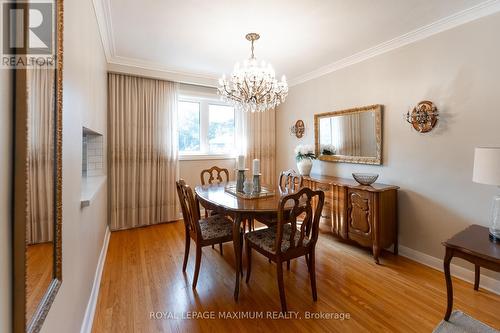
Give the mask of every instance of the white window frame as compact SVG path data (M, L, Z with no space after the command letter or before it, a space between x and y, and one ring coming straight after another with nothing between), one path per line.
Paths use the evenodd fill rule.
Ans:
M219 99L213 96L204 96L203 94L197 95L192 95L182 94L178 96L178 102L185 102L198 103L200 107L200 152L183 152L179 151L179 160L209 160L232 159L236 158L237 154L236 152L228 154L227 153L221 154L213 153L209 152L208 134L209 126L209 105L229 106L233 107L232 105L223 102ZM234 133L235 145L236 143L236 109L234 109L235 125Z

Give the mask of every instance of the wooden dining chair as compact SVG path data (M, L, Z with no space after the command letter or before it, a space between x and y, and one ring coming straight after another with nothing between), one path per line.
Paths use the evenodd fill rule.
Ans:
M229 170L224 168L220 168L217 166L210 167L212 168L202 170L200 176L201 181L201 185L214 184L220 184L229 181ZM211 214L215 214L204 207L205 217L206 218ZM223 252L222 243L219 246L221 254ZM214 243L211 247L214 248Z
M278 218L276 226L245 233L245 242L247 258L247 269L246 282L249 282L251 271L251 258L252 250L255 250L277 264L277 278L282 312L286 312L287 310L283 277L283 270L282 266L283 262L303 256L305 256L309 272L313 300L317 301L317 295L315 271L315 249L319 232L319 221L324 202L324 191L314 191L305 187L296 192L285 196L280 200L278 207ZM297 223L297 217L303 214L306 216L300 226ZM291 200L294 204L292 209L286 207ZM310 227L311 233L308 237L306 230ZM312 203L313 200L317 202L316 208Z
M215 184L213 183L220 184L229 181L229 172L226 168L221 168L214 166L209 169L202 170L200 177L202 185L211 184ZM248 224L249 231L254 229L254 225L252 220L245 219L243 222L243 230L246 230ZM206 217L211 213L205 208L205 215Z
M176 182L177 191L182 211L185 228L185 249L183 265L183 272L185 272L189 255L190 245L190 240L193 239L196 245L196 258L194 276L192 284L194 290L196 287L201 263L202 247L219 243L220 244L233 241L233 224L231 220L221 215L213 215L200 220L200 213L199 204L195 198L192 190L182 179ZM240 236L242 240L242 234Z
M226 182L226 184L229 180L229 172L228 170L224 168L220 168L216 166L210 167L212 168L202 170L200 176L201 181L201 185L214 184L214 183L219 184ZM208 217L209 213L209 212L206 208L205 211L205 217Z
M281 193L287 194L288 193L295 192L303 187L303 177L292 169L281 172L279 178L278 187ZM263 218L257 218L258 221L269 226L275 225L277 220L274 218L265 217Z
M296 191L303 187L303 177L294 170L292 169L281 172L279 178L278 187L281 193L291 193ZM276 218L267 218L267 220L258 219L258 221L269 226L275 225L277 221ZM287 269L290 269L290 263L288 260L287 265Z
M290 169L286 171L282 171L279 178L279 185L278 185L281 192L294 192L298 190L303 187L303 177L294 170Z
M229 180L229 173L228 169L222 168L217 167L217 166L210 167L212 168L202 170L201 175L200 173L201 183L203 185L217 183L219 184L224 182L228 182Z

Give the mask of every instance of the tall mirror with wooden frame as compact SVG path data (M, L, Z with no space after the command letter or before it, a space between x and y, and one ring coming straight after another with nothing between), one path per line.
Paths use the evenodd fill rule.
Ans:
M372 105L369 106L344 110L325 113L315 114L314 118L315 134L315 148L316 156L321 160L325 161L380 165L382 162L382 105Z
M10 25L15 29L16 35L29 42L15 45L24 45L15 50L15 57L21 61L15 71L15 133L13 237L13 329L15 333L39 332L62 282L62 241L61 237L62 217L62 118L63 0L42 2L24 2L14 3L11 9L15 13L16 21ZM41 23L34 33L28 27L34 19Z

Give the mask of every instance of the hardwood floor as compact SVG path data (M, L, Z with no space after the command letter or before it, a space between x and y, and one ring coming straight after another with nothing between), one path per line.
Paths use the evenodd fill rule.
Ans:
M26 256L26 307L26 319L30 320L35 312L49 285L52 280L53 272L53 242L27 245Z
M198 285L195 291L191 288L194 266L194 251L191 252L186 274L181 273L184 247L184 228L182 222L161 225L112 233L108 250L92 332L319 332L431 332L444 316L446 305L446 291L443 273L401 257L384 252L380 266L375 264L370 253L362 249L342 243L323 233L318 241L316 262L318 301L313 303L305 260L293 260L290 271L284 270L286 295L289 311L297 311L301 319L267 319L267 311L280 311L280 305L276 276L276 266L257 253L253 253L252 275L248 285L242 280L239 302L233 301L234 275L234 257L231 243L224 245L224 257L210 247L204 248ZM455 307L495 328L500 329L500 297L482 289L477 293L470 284L454 278ZM181 316L186 311L203 312L208 316L213 315L217 319L150 319L150 312L156 312ZM235 311L264 311L262 319L221 319L218 314ZM351 319L305 319L306 311L318 313L348 313Z

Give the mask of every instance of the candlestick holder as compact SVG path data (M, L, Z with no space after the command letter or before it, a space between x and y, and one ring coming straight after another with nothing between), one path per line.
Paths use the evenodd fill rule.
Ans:
M260 180L261 174L254 174L253 177L253 193L260 193L261 191L261 182Z
M237 175L236 190L239 192L243 192L244 185L245 179L245 171L250 170L248 169L237 169Z

